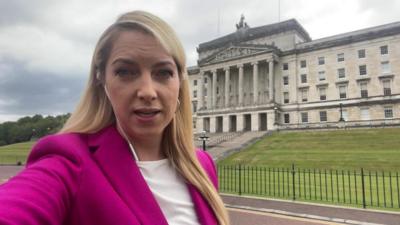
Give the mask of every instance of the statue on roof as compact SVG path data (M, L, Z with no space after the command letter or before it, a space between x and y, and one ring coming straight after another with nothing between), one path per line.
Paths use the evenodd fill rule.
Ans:
M244 28L249 28L248 24L245 22L244 23L245 18L243 14L242 13L240 20L238 24L236 24L237 31L238 30Z

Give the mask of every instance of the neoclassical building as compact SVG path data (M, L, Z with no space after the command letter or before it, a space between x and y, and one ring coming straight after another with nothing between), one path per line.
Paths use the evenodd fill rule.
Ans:
M248 26L242 18L235 32L199 45L197 49L198 55L198 65L188 69L194 115L193 119L195 131L222 132L249 131L349 126L376 126L400 124L400 22L393 23L342 34L316 40L312 40L307 32L295 19L253 28Z

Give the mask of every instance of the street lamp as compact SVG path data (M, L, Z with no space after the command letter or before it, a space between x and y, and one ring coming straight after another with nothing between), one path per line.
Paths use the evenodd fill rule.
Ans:
M203 130L200 137L199 136L199 140L201 140L203 144L203 150L206 151L206 141L210 139L208 138L210 137L206 136L206 132L207 131Z
M277 116L278 118L278 113L277 112L278 108L276 106L272 109L274 109L274 114L275 118L274 121L274 125L277 125L278 124L278 120Z

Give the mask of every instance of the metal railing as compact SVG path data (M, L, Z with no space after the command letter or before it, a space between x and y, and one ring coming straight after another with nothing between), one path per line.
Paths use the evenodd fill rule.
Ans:
M343 170L300 169L293 166L290 168L271 168L254 166L236 165L218 165L218 171L219 183L221 192L242 195L252 195L304 201L309 201L358 206L365 208L369 207L378 208L389 208L400 209L399 172L391 172L365 171L361 169L357 171Z

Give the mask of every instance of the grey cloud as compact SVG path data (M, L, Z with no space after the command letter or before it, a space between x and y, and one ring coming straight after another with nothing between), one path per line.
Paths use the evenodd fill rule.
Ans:
M29 23L33 23L41 18L43 12L45 12L47 8L55 2L50 0L37 0L33 1L27 0L11 0L13 1L5 0L1 0L0 3L1 12L0 15L0 26L11 26L16 25L22 23L24 24Z
M0 64L5 63L9 65L8 74L0 74L1 79L0 86L0 102L3 103L0 109L0 114L7 114L9 113L22 115L41 114L53 114L72 111L79 98L83 88L86 83L86 78L82 76L78 77L74 76L69 77L43 73L39 74L30 72L24 68L24 62L18 62L12 59L3 59Z

